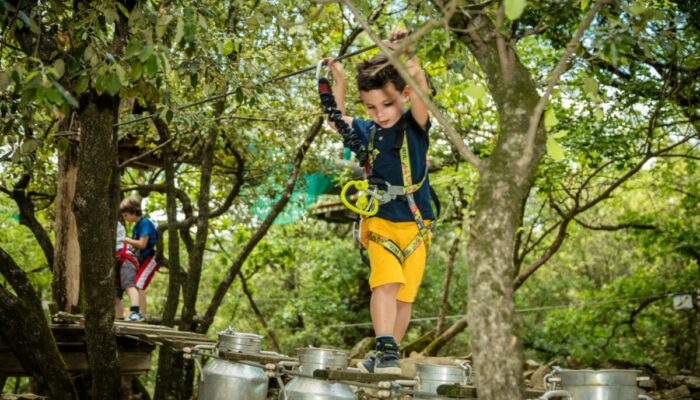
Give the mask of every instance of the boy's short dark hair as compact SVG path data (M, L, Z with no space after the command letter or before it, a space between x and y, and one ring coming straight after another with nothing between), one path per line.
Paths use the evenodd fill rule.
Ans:
M142 216L141 204L141 200L136 197L129 197L122 200L120 204L120 213L126 212L130 214L138 216Z
M366 61L360 62L357 67L357 83L360 91L368 91L382 88L389 83L393 83L395 87L398 91L403 91L406 85L405 81L398 72L385 55L379 54Z

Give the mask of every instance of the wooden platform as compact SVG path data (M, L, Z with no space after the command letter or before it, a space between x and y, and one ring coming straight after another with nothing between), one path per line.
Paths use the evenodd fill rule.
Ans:
M215 344L217 340L208 338L204 335L190 332L181 332L169 327L157 325L151 325L140 322L114 321L114 327L122 375L132 375L144 373L151 369L151 354L157 345L163 345L180 349L200 344ZM66 313L57 313L54 317L55 322L50 326L59 349L70 373L75 374L89 371L89 367L85 339L84 317L80 315L74 315ZM11 376L27 376L28 374L22 367L9 345L0 341L0 375Z

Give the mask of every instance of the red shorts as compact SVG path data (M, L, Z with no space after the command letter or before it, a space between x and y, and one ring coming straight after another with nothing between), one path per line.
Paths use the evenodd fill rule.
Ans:
M151 280L155 274L159 267L159 265L156 261L155 254L152 254L143 260L140 265L136 274L134 281L135 286L139 289L144 290L147 288Z

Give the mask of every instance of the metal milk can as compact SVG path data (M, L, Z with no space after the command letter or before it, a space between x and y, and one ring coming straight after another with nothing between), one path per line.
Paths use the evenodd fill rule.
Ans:
M423 363L416 363L416 370L415 379L416 383L415 390L419 393L429 393L437 396L437 389L440 385L449 384L457 384L466 385L472 383L472 366L466 361L457 362L453 365L439 365ZM418 393L414 399L423 399Z
M636 400L640 399L653 400L650 396L641 394L636 382L649 378L641 378L637 376L642 372L638 370L571 370L554 367L553 372L544 377L545 387L548 391L539 399L562 398L573 400ZM556 383L560 383L561 389L556 390Z
M266 400L268 388L268 377L261 368L216 358L209 361L201 373L201 380L198 400L229 400L233 399L248 400ZM233 332L230 327L226 330L218 333L219 337L217 354L222 351L245 353L260 353L262 337L254 334Z
M285 387L280 396L280 400L346 400L357 399L355 393L350 389L348 385L300 376L295 376ZM347 360L348 352L330 349L312 348L298 348L299 366L296 371L308 375L312 375L314 370L321 369L343 370L347 368Z

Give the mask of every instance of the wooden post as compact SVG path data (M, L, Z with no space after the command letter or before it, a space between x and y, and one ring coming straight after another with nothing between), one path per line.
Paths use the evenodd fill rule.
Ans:
M74 140L70 140L70 145L66 151L59 154L55 225L54 270L52 286L53 298L60 310L68 312L76 312L78 308L80 287L80 252L78 240L76 221L72 208L78 169L78 146Z

